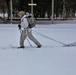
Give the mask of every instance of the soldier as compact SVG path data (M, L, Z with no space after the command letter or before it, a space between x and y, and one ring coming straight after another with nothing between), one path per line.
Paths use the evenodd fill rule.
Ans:
M28 26L28 22L26 17L29 15L26 15L24 11L20 11L18 14L18 16L19 16L21 20L21 24L18 25L19 29L21 30L20 43L20 47L17 48L24 48L25 46L24 45L24 41L26 38L27 37L34 42L37 46L38 49L39 47L40 49L41 45L37 40L32 34L32 28L29 28Z

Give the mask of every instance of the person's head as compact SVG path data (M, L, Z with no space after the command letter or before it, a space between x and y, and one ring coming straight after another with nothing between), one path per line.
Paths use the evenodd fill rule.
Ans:
M21 19L25 14L25 12L23 11L19 11L18 15Z

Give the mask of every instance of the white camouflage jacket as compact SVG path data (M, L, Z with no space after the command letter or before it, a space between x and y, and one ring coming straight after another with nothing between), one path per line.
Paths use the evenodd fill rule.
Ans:
M27 26L28 28L28 23L27 18L26 20L27 15L24 15L21 19L21 28L26 30Z

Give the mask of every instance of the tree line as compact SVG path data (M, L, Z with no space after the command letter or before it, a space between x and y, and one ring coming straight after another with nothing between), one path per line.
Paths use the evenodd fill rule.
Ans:
M67 19L68 18L75 17L76 11L76 0L54 0L54 17L57 18L58 18L58 17ZM44 17L50 18L52 13L52 0L34 0L32 1L38 5L34 6L34 11L33 9L34 13L34 15L37 19L37 17L42 18L46 18ZM31 3L31 0L12 0L13 2L13 13L12 11L13 15L13 16L17 16L17 12L21 10L23 10L30 13L31 8L30 7L29 5L28 7L28 3ZM10 15L10 0L0 0L0 12L1 12L5 13L7 10L8 16L9 19Z

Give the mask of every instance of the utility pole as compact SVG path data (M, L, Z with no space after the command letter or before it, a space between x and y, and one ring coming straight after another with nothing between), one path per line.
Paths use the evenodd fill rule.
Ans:
M33 16L33 6L36 6L38 4L33 3L33 0L30 1L32 2L27 5L30 6L31 6L31 13Z
M65 0L63 0L63 19L67 18L66 17L66 11L65 4Z
M11 22L12 24L12 17L13 19L12 10L12 0L10 0L10 5L11 17L10 15Z
M31 13L33 16L33 5L31 5ZM33 4L33 0L31 0L31 4Z
M54 22L54 0L52 0L52 25Z

